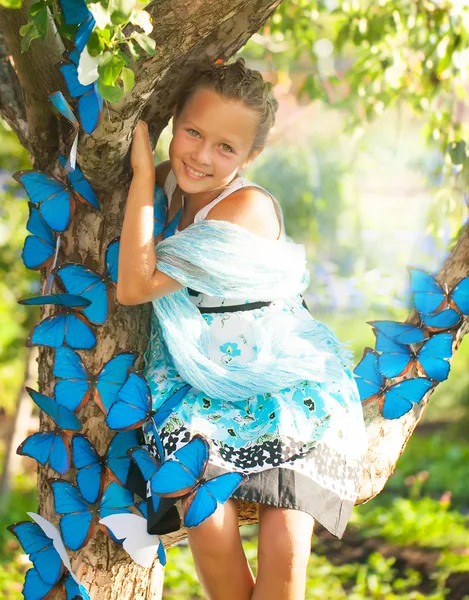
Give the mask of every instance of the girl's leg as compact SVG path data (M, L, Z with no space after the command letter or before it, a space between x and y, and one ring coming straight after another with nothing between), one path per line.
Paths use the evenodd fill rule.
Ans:
M188 530L188 539L198 576L208 600L250 600L254 585L254 578L243 550L238 523L238 509L236 500L230 499L224 505L220 505L212 516L198 526Z
M259 505L259 523L258 566L257 579L252 600L304 600L305 594L307 565L311 550L311 537L313 532L314 520L310 515L298 510L278 508L266 505Z

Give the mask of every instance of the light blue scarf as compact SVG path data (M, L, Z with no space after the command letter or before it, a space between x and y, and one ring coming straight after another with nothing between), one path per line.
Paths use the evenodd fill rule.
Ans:
M305 247L290 241L269 240L253 234L241 227L224 221L205 220L189 226L179 233L156 244L157 269L184 285L183 289L152 301L166 347L181 377L192 386L207 395L227 401L245 400L254 395L277 391L305 380L321 382L341 379L345 367L351 367L353 363L353 352L344 348L331 330L324 324L314 319L306 309L294 315L285 309L283 302L269 307L253 322L253 336L257 350L252 360L242 364L218 364L208 357L210 329L197 307L190 300L187 287L211 296L243 298L247 301L271 301L289 299L294 303L302 304L300 295L309 285L309 273L306 268Z

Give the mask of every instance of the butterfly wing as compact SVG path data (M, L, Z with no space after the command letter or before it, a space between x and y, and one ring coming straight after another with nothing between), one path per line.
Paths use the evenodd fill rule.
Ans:
M51 431L49 432L38 432L26 438L20 445L17 450L17 454L28 456L35 459L39 463L43 465L50 463L50 467L61 474L67 472L70 466L70 450L64 439L58 431Z
M96 337L83 316L72 314L66 315L65 332L65 343L70 347L76 349L90 349L94 347L96 343Z
M449 360L452 356L453 335L442 333L432 337L424 343L418 354L419 365L425 376L429 378L440 382L448 378L450 367Z
M98 91L96 84L93 83L90 90L78 99L78 113L80 122L83 130L88 134L90 134L94 131L98 124L100 119L103 103L102 98Z
M64 431L80 431L82 427L80 419L71 411L66 407L57 403L55 400L28 387L26 387L27 392L29 393L33 400L47 415L51 417L58 426Z
M386 377L396 377L404 374L410 367L413 363L412 358L413 355L409 347L395 342L377 330L375 330L376 340L376 350L383 353L378 358L378 367L381 374Z
M367 348L362 359L354 369L354 373L356 377L356 383L359 391L360 397L363 402L366 400L370 400L380 393L383 383L383 378L378 367L378 354L369 348Z
M78 25L87 19L91 13L90 12L86 3L85 0L59 0L59 2L64 20L67 25Z
M135 428L141 426L149 416L151 411L151 392L145 379L142 375L131 371L124 384L120 389L117 395L118 399L110 407L106 420L108 426L112 429L120 429L122 430Z
M60 514L64 515L60 521L60 528L64 542L69 549L73 550L77 550L85 545L93 533L92 520L93 522L93 516L77 488L68 482L54 478L50 483L53 492L55 511Z
M65 80L69 93L72 98L76 98L81 96L88 92L91 88L91 85L82 85L78 78L78 72L77 65L70 62L63 62L59 64L59 68ZM64 163L62 166L65 166L65 160Z
M65 576L64 581L64 587L66 595L66 600L90 600L89 594L86 588L76 580L73 578L71 572Z
M109 273L112 282L117 286L118 274L118 262L120 242L120 238L116 238L110 242L107 248L105 257L107 270Z
M87 401L89 397L91 388L87 371L79 354L70 348L64 347L56 349L53 371L53 376L62 379L55 384L55 395L56 401L73 411L80 409Z
M72 437L72 452L74 464L77 470L76 477L78 488L84 500L90 503L96 502L102 490L103 480L103 467L100 460L100 457L91 442L85 436L77 434Z
M446 295L442 287L436 280L434 276L421 269L414 269L409 269L410 277L410 282L413 295L414 304L416 308L420 313L427 314L432 313L443 307L446 301Z
M109 360L103 367L98 375L95 394L95 400L104 412L108 412L110 407L117 399L117 393L123 385L127 377L128 371L133 366L136 356L132 353L124 352L116 355Z
M100 509L99 513L101 518L118 513L129 513L128 507L133 506L133 493L127 489L112 481L106 488L100 503Z
M453 289L451 295L452 304L456 306L461 313L467 316L469 315L469 277L465 277L460 281L457 284Z
M426 327L432 330L442 330L449 329L453 327L459 323L461 316L457 311L448 307L435 314L421 314L421 319Z
M194 527L198 525L213 514L217 508L217 504L223 504L231 496L234 491L245 479L240 473L227 473L202 483L190 496L186 504L184 523L186 527Z
M38 205L40 213L49 227L55 231L62 232L67 229L73 215L75 205L73 196L64 184L56 179L38 171L21 171L14 174L13 176L25 189L32 203Z
M160 187L157 184L154 189L154 237L156 238L163 230L166 224L167 216L167 199L164 190Z
M41 600L50 596L48 595L55 589L55 584L48 584L41 578L38 572L35 568L31 568L26 572L23 590L23 597L27 600Z
M148 451L141 447L132 448L128 453L137 465L140 470L145 481L150 481L158 470L158 465L156 461L150 454Z
M22 253L22 258L26 268L34 270L44 268L53 258L56 246L55 238L52 231L45 221L36 207L30 203L29 205L30 215L26 226L28 231L32 234L26 238Z
M56 583L62 574L64 566L61 559L54 546L52 541L37 524L29 521L24 521L7 527L8 530L15 535L26 553L30 555L30 559L44 582L52 585Z
M124 514L111 515L101 519L99 523L106 526L113 534L118 539L124 539L123 547L133 560L138 564L147 568L151 566L161 544L158 536L147 534L147 523L146 519L134 514Z
M95 20L91 13L89 15L80 25L75 36L75 44L77 49L80 54L86 45L93 29L95 24Z
M413 404L421 401L424 396L433 385L431 380L424 378L414 378L403 381L392 386L388 389L380 404L380 411L383 417L387 419L398 419L411 410Z
M99 210L100 210L100 206L99 201L91 186L84 176L82 172L78 166L76 166L73 172L67 173L68 179L72 187L81 201ZM62 167L65 167L66 163L66 159L63 155L59 155L59 161Z
M410 324L397 322L388 320L378 320L366 322L388 337L401 344L411 344L418 343L427 338L421 328L415 326Z
M124 486L127 480L130 463L130 456L127 454L128 450L138 445L138 438L135 430L118 432L112 439L105 456L105 463L108 469L122 486Z
M91 304L82 311L92 323L99 324L103 324L107 318L111 308L111 299L107 291L106 283L101 275L80 264L71 263L60 265L54 269L53 273L60 279L69 294L79 295L89 300Z
M185 385L176 391L168 397L162 405L158 408L153 417L153 420L156 427L160 427L169 417L173 411L180 405L191 386L189 385Z

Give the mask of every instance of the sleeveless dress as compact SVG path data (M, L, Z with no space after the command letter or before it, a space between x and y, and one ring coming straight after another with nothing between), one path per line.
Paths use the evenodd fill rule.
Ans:
M198 432L210 442L210 457L204 477L210 478L226 472L236 471L248 476L248 480L235 490L232 497L248 501L307 512L338 538L342 537L357 496L367 447L367 440L361 403L352 372L344 365L342 380L322 383L306 380L297 386L250 397L241 402L226 402L191 387L180 404L158 431L168 458ZM268 302L251 302L237 298L218 298L188 289L191 301L197 306L210 327L209 358L222 364L243 363L251 358L255 350L255 342L251 333L251 324L269 311L289 311L300 319L312 318L301 296ZM144 373L151 391L155 411L174 393L186 384L178 373L163 340L156 316L152 310L151 333L145 357ZM148 532L161 534L179 530L181 521L173 499L162 499L157 513L153 512L152 503L148 502ZM241 187L257 187L272 197L281 228L278 240L285 238L282 210L277 200L264 189L242 177L236 177L216 199L196 213L194 222L201 222L216 204ZM164 188L169 208L177 183L174 173L170 170ZM145 444L151 453L158 454L150 425L143 431ZM332 414L326 416L316 409L316 402L319 398L318 406L333 406ZM179 220L182 208L172 220ZM179 233L172 223L175 236Z

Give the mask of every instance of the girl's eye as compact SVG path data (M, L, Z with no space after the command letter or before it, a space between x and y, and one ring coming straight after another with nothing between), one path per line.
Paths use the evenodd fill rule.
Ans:
M199 134L196 130L190 128L186 130L192 137L196 137L200 135Z
M228 152L233 152L233 149L227 144L222 143L221 146L223 150L223 151Z

